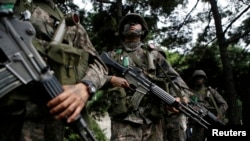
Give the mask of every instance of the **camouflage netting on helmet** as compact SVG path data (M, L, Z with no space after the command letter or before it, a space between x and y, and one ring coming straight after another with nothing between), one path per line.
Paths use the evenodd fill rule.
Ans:
M142 16L138 14L134 13L130 13L128 14L121 19L119 26L119 35L122 39L124 38L123 35L123 30L124 26L129 20L133 19L137 21L142 25L142 29L144 33L143 34L142 36L141 34L141 40L142 40L147 36L148 32L148 26L146 22Z

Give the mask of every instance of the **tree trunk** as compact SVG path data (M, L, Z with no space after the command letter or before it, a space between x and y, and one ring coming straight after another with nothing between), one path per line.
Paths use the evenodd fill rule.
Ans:
M117 4L116 2L117 6L117 13L118 21L120 21L123 15L122 10L122 4L123 6L122 0L117 0Z
M240 110L238 109L237 102L237 96L235 88L232 70L231 62L229 57L227 48L229 44L227 42L225 38L225 34L223 32L221 21L220 12L219 14L216 0L209 0L211 5L211 8L213 15L215 23L217 40L219 46L222 64L223 66L224 77L226 96L227 96L227 100L229 107L228 112L227 110L229 120L229 124L239 125L240 123Z

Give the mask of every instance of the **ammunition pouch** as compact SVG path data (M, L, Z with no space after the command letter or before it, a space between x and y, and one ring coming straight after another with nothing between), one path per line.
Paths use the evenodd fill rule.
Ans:
M76 83L78 79L77 73L77 67L80 61L81 55L81 50L65 44L51 44L48 49L47 52L48 59L48 63L52 68L53 71L55 71L55 75L59 81L63 84L72 84Z
M146 116L152 120L157 120L163 118L163 113L162 115L163 111L161 108L162 107L158 107L160 106L154 104L151 108L150 111L150 113Z
M135 108L131 100L133 96L134 95L129 93L123 88L119 87L116 87L112 88L107 91L108 98L111 104L108 110L110 116L113 117L121 117L119 118L125 117L128 113L129 115L132 111L139 110L137 109L133 109ZM153 97L144 96L140 103L140 107L144 107L144 111L142 114L151 119L158 119L162 117L163 109L161 103L158 102L160 101L157 97L151 98Z
M128 111L132 110L132 104L131 107L129 107L127 95L125 89L120 87L116 87L109 89L107 92L109 101L111 102L109 103L112 103L108 110L110 116L113 117L118 117L118 116L120 117L125 115L129 112Z
M165 110L164 109L165 105L164 107L163 104L159 98L153 95L148 96L150 97L145 96L144 98L146 102L144 102L144 100L141 102L141 106L142 104L144 108L145 106L145 116L152 120L157 120L161 118L163 118L163 114Z

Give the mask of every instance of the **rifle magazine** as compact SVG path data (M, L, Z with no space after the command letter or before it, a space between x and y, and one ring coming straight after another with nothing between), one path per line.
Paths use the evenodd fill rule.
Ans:
M8 70L5 68L1 68L0 71L0 98L1 98L7 94L7 93L20 86L21 85L22 85L21 81Z

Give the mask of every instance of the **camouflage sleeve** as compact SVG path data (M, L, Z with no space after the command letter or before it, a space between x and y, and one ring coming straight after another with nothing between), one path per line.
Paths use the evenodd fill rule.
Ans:
M108 70L106 66L100 57L98 52L96 50L92 44L86 31L82 25L78 24L77 26L70 27L68 27L72 29L68 30L68 35L70 39L74 39L72 41L73 46L79 48L81 48L89 53L89 59L88 64L89 62L88 68L85 73L86 74L83 78L83 80L89 80L93 82L98 89L102 87L106 82L108 78L107 76L108 72ZM76 32L69 32L70 31L78 31Z
M91 64L89 64L89 68L87 69L86 74L83 79L84 80L89 80L93 82L98 89L100 88L108 81L109 77L107 76L107 72L108 72L106 67L101 63L99 59L95 59L93 63Z
M214 89L212 89L212 93L218 105L219 110L222 112L223 115L227 110L228 108L228 105L224 98L220 95L218 91Z
M177 73L171 65L170 65L165 56L162 55L162 53L158 52L155 53L156 58L158 58L156 62L158 62L161 67L165 72L171 80L174 85L177 85L175 86L179 89L179 93L180 92L182 96L188 97L192 94L191 90L184 81L179 74L180 73ZM174 95L176 95L175 93Z

